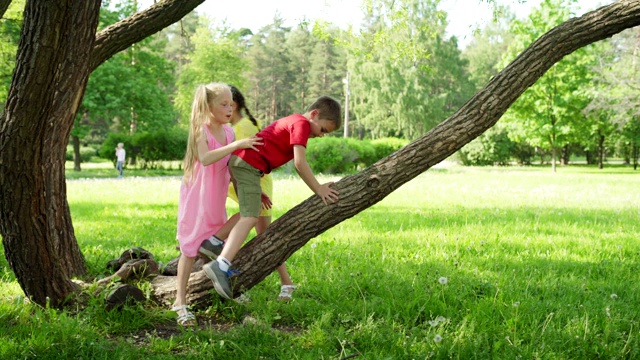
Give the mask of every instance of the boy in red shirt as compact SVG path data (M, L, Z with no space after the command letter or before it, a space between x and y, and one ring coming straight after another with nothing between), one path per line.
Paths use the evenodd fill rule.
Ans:
M333 183L320 184L315 177L306 159L306 147L309 137L321 137L341 127L341 106L335 99L323 95L310 106L305 114L296 114L277 120L255 135L263 140L263 146L256 146L257 150L243 149L235 151L229 161L229 169L238 195L241 217L231 232L220 255L216 259L202 267L206 274L213 282L216 292L223 297L231 300L233 295L229 281L229 268L233 259L239 250L250 231L256 224L262 206L260 180L261 176L268 173L293 159L296 170L308 187L322 199L325 205L338 200L338 192L330 187Z

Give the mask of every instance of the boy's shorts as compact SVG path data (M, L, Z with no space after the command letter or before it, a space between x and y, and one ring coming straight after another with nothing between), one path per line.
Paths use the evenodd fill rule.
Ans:
M265 174L261 177L260 182L262 193L266 194L273 202L273 182L271 174ZM232 182L229 186L228 194L227 197L239 205L239 202L234 185ZM267 209L262 206L261 211L259 215L261 217L267 217L272 216L272 208Z
M262 208L260 179L263 173L235 155L232 155L229 161L229 170L231 174L235 189L237 189L239 202L240 213L242 217L259 217Z

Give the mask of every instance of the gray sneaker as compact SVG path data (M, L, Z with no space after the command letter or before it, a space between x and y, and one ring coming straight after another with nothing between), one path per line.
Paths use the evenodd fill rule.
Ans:
M214 261L222 251L224 243L216 239L210 240L208 239L204 241L199 249L200 254L205 256ZM216 242L215 245L212 241Z
M229 279L229 273L221 270L217 261L211 261L203 266L203 269L207 277L213 281L214 288L219 295L229 300L233 299L233 293L231 290Z

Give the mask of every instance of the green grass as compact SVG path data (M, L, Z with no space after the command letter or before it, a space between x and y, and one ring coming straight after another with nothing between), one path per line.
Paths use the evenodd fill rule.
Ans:
M0 260L0 358L89 358L122 359L183 357L197 359L338 359L356 354L355 359L420 359L424 358L489 359L549 359L638 358L640 354L637 278L638 271L640 200L638 172L624 167L598 169L577 166L561 168L553 175L548 168L463 168L433 169L411 181L369 209L316 237L286 262L297 287L290 304L276 302L280 282L274 273L249 292L252 302L244 305L222 301L212 294L212 306L196 315L214 322L193 332L175 329L174 314L151 303L110 312L103 309L103 298L108 289L97 294L87 291L87 307L59 312L24 303L21 291L3 256ZM175 238L179 177L128 177L124 179L69 180L67 190L76 234L92 278L109 275L104 264L132 246L141 246L152 252L161 263L176 257ZM276 174L274 204L276 217L312 194L299 178Z

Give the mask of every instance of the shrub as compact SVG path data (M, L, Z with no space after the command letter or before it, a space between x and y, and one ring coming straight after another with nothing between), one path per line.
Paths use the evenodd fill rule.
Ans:
M371 165L378 160L376 154L376 150L371 141L365 140L361 140L350 138L342 140L347 142L348 147L356 151L358 155L353 164L352 170L357 171L359 167L367 167Z
M133 145L137 152L138 159L144 161L143 169L149 167L155 168L158 161L166 161L179 160L183 158L187 144L188 134L186 130L175 128L168 130L162 130L151 133L139 133L134 136L133 141Z
M167 130L161 130L154 132L142 132L136 133L133 137L126 134L116 133L110 133L100 149L99 154L101 157L115 161L115 148L119 142L124 143L124 147L127 152L127 158L133 159L133 162L141 161L143 168L155 168L158 162L165 161L181 160L184 156L185 151L187 144L188 135L187 130L175 127Z
M509 163L511 156L515 151L515 144L509 139L506 130L489 130L463 147L459 152L460 158L463 165L474 165L478 166L493 165L505 165Z
M358 158L358 151L349 146L347 142L342 139L334 137L326 137L322 138L310 138L307 147L307 159L313 171L317 173L345 173L352 169L354 163Z
M409 142L408 140L396 138L382 138L380 139L376 139L371 141L375 151L375 160L371 163L375 163L377 161L390 155L394 152L400 149L408 144Z
M115 149L120 142L124 143L124 148L125 148L127 157L135 158L135 152L132 148L131 144L132 144L131 138L129 135L120 133L109 133L107 137L97 153L102 158L112 160L115 165L116 160L115 153Z
M391 138L372 141L364 140L359 140L351 138L346 139L334 137L310 138L307 148L307 158L314 172L325 173L347 173L356 171L363 167L370 166L381 158L386 156L399 149L407 144L407 140L395 139Z

